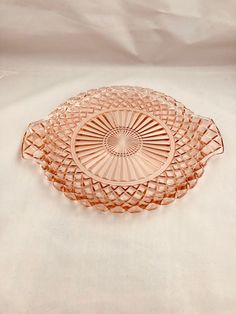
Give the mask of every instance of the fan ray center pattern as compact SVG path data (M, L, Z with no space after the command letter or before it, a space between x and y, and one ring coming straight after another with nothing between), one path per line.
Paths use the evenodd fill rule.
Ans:
M158 176L162 171L168 167L174 155L174 139L169 129L164 125L162 121L142 111L121 108L103 112L90 118L82 123L76 128L72 138L72 155L78 167L90 176L102 182L119 185L123 185L138 184Z

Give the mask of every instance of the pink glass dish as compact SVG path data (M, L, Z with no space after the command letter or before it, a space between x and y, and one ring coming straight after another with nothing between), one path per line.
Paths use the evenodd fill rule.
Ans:
M221 135L213 120L195 115L182 104L172 98L161 93L147 88L123 86L101 88L87 91L69 99L57 108L45 119L30 124L24 136L22 147L22 156L26 159L32 159L40 164L45 174L57 189L63 192L70 199L81 202L84 206L93 206L103 211L122 212L126 211L133 212L155 209L159 205L166 205L186 194L188 190L194 187L198 179L203 173L207 161L211 156L223 153L223 144Z

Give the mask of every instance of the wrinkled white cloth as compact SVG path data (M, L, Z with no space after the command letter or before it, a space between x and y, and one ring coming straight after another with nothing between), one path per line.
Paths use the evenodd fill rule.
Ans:
M0 313L9 314L120 314L234 314L236 309L236 161L236 124L235 9L234 1L114 1L61 1L2 0L0 4L0 145ZM195 188L182 199L170 205L149 213L116 215L85 208L68 200L48 183L38 166L20 158L20 147L24 132L30 122L43 118L59 104L79 92L107 85L135 85L149 87L163 92L182 102L197 114L213 118L224 138L225 153L210 160L202 177Z
M118 0L114 1L102 0L85 1L79 0L52 0L48 1L36 0L1 0L1 16L0 23L1 53L2 57L11 55L15 57L18 65L18 58L28 59L29 58L42 57L47 61L60 62L74 64L95 64L99 63L112 64L149 64L172 65L228 65L236 62L236 24L235 20L236 8L234 1L230 0L221 1L217 0L177 0Z

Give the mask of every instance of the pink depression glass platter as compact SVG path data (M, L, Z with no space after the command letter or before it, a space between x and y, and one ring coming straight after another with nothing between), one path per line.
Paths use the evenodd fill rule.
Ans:
M146 88L126 86L112 86L87 91L69 99L64 103L56 108L47 118L30 124L24 136L22 146L22 158L35 160L42 168L49 181L53 183L54 187L63 192L68 198L79 202L86 206L93 206L103 211L122 212L135 212L154 209L161 205L166 205L186 194L189 189L193 188L203 173L207 161L211 156L223 153L224 148L221 135L213 120L196 115L182 104L174 99L162 93Z

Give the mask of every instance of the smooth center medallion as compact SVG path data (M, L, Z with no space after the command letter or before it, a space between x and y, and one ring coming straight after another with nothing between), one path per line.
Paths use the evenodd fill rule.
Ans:
M174 152L174 139L168 127L159 119L141 111L123 108L121 109L113 109L109 111L105 111L91 116L82 123L78 125L73 134L71 145L73 158L80 169L89 176L96 180L104 183L124 186L132 184L140 184L157 176L167 168L173 158Z

